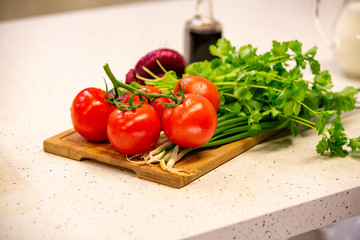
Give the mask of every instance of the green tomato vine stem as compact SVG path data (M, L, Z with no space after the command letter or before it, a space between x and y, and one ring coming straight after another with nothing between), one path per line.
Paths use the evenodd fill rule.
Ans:
M185 96L185 90L178 92L180 94L180 98L169 90L169 94L148 93L141 91L134 87L124 83L118 80L113 74L107 62L103 67L107 75L112 83L115 90L115 95L112 99L108 99L108 102L117 106L119 110L126 111L130 110L134 110L135 108L139 107L144 103L146 99L151 103L156 99L164 97L169 99L173 102L167 103L160 103L163 107L167 108L171 108L175 107L180 104L184 100ZM116 100L117 94L117 88L122 88L132 93L129 99L129 105L120 102ZM141 102L138 104L134 104L134 99L133 101L134 96L139 96Z

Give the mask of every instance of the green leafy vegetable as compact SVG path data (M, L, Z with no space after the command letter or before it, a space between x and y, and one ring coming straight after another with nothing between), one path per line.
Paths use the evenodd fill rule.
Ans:
M342 126L340 116L342 112L350 111L355 108L355 96L360 90L349 86L337 94L331 91L333 85L328 70L321 71L319 62L314 59L318 48L314 47L303 53L302 44L298 40L279 43L274 40L272 50L263 54L256 54L257 49L250 45L245 45L237 50L227 39L220 39L217 44L210 47L211 53L219 58L215 60L216 64L206 61L194 63L187 66L185 72L189 74L197 74L210 79L217 86L220 93L227 100L220 110L220 115L236 112L240 116L249 116L248 125L256 124L262 121L266 115L273 120L281 121L283 126L287 126L295 136L299 133L299 125L315 129L322 137L316 149L320 154L328 150L345 157L348 153L345 147L349 146L354 152L358 147L359 139L348 139ZM305 80L303 73L307 68L313 75L313 80ZM336 114L330 128L326 127L327 122Z
M316 151L321 154L327 151L342 157L349 155L348 148L354 151L360 148L360 138L347 138L340 117L343 112L352 111L355 107L355 97L359 90L349 86L339 93L331 90L333 86L331 76L327 70L322 70L319 63L315 58L318 47L313 47L303 53L302 43L296 40L281 42L274 41L271 50L259 55L256 48L249 44L236 49L228 40L223 38L209 48L211 54L217 57L211 61L194 62L185 68L185 75L197 75L202 76L210 80L217 86L222 104L219 109L218 116L218 128L213 138L200 148L220 145L264 132L279 129L286 127L290 129L293 135L299 135L301 126L314 129L322 137L316 147ZM155 86L160 87L165 86L165 82L161 79L153 82ZM182 156L195 149L177 149ZM308 71L312 75L311 79L304 79L304 71ZM332 118L331 127L326 126ZM172 151L171 148L165 151Z

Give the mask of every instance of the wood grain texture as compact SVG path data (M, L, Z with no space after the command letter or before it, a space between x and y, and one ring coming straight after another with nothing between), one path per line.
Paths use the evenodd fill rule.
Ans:
M126 156L117 151L109 142L94 143L88 141L81 136L73 129L70 129L46 139L43 143L44 151L75 160L82 160L91 159L133 171L139 178L145 179L173 187L180 188L210 171L252 147L276 133L277 132L271 132L260 134L251 139L251 137L244 139L215 148L193 152L185 156L182 160L175 164L175 168L182 168L188 170L196 170L195 175L186 176L182 176L165 171L158 166L140 165L126 159Z

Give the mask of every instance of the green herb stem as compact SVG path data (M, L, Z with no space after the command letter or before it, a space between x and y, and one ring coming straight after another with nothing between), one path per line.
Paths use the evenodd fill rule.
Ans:
M265 77L269 77L276 81L280 81L280 82L284 80L284 78L283 77L276 74L267 72L259 71L255 73L257 74Z
M317 110L314 110L312 109L302 102L296 99L293 99L296 101L311 112L312 113L313 113L315 117L319 117L319 114Z
M315 124L315 123L303 118L301 118L297 116L291 116L291 119L305 126L309 127L313 129L316 129Z
M247 66L243 66L238 68L233 69L233 71L227 74L215 77L214 80L214 82L224 81L226 79L232 79L237 77L240 71L244 70L248 67Z
M267 89L267 90L271 89L278 92L282 92L282 90L275 88L267 86L251 84L246 83L242 82L214 82L214 85L218 87L219 86L234 86L232 87L239 86L250 87L263 89Z

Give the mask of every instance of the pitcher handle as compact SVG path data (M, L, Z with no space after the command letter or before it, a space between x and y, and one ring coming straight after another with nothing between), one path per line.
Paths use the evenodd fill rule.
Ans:
M319 18L320 14L320 1L322 0L314 0L313 3L314 6L313 7L314 15L313 13L315 25L318 32L320 36L325 43L329 48L333 48L334 47L334 43L325 33L322 25Z

